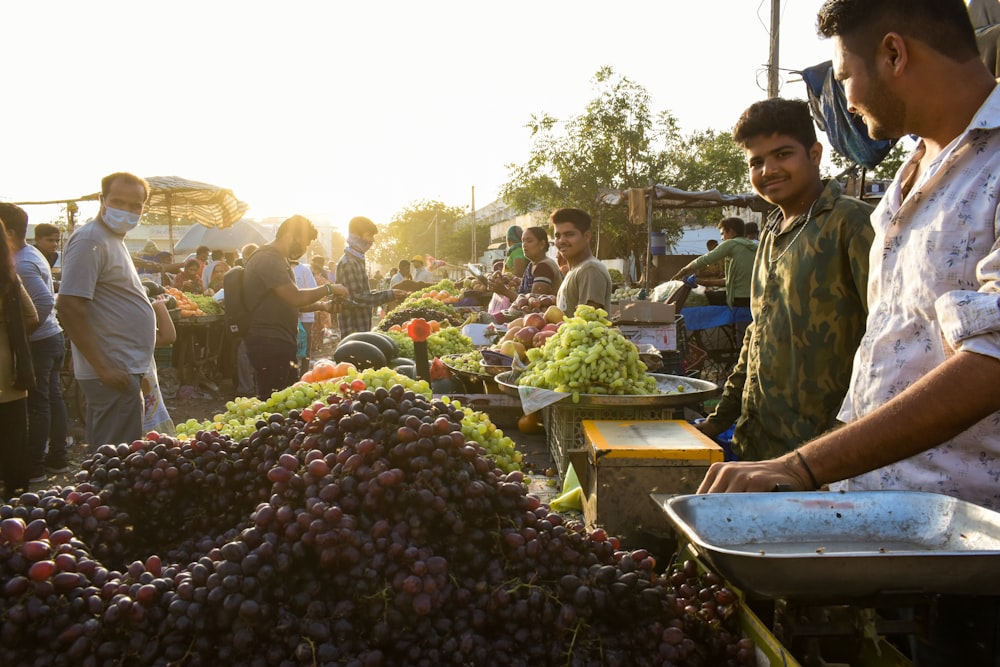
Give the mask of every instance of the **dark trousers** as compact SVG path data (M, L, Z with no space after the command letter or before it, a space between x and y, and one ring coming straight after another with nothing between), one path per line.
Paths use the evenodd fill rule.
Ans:
M28 450L30 473L40 472L48 443L47 459L53 463L65 458L67 434L67 412L61 391L60 374L65 354L65 344L62 332L44 339L30 342L30 346L37 388L29 390L27 399L28 421Z
M272 338L248 337L245 340L248 355L253 368L256 394L259 399L267 401L273 392L283 390L298 379L297 344Z
M8 499L27 490L30 475L29 468L29 458L27 448L27 399L19 399L13 401L0 403L0 428L2 432L0 439L0 472L4 485L4 498Z

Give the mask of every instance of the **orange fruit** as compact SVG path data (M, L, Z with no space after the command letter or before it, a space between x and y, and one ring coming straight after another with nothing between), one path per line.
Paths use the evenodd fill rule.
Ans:
M335 363L327 359L321 359L315 363L311 371L316 381L322 381L334 377Z
M356 372L357 368L352 364L348 362L341 362L336 364L333 373L333 378L342 377L352 372Z

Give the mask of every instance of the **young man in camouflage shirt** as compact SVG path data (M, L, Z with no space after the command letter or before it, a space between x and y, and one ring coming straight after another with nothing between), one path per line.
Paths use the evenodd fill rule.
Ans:
M837 181L822 182L820 175L822 144L818 143L807 102L774 98L753 104L741 116L734 129L734 140L744 149L754 189L777 208L765 223L753 271L750 303L754 321L747 329L738 363L727 382L718 407L699 428L714 437L736 422L732 451L742 460L764 460L784 453L832 428L850 382L853 357L865 328L868 255L873 236L869 218L872 206L844 195Z

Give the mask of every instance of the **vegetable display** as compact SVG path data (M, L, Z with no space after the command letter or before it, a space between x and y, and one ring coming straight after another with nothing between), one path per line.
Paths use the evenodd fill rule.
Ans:
M457 312L453 307L439 301L427 297L414 299L410 297L394 309L388 312L376 327L381 331L387 331L394 325L401 325L413 319L420 318L427 320L447 321L451 323L460 323L466 319Z
M518 380L518 384L574 394L574 401L581 394L626 395L654 394L658 391L655 378L646 374L647 368L640 359L637 347L610 324L606 311L585 305L579 305L573 317L566 318L556 332L546 340L543 347L529 349L526 353L530 363Z
M587 531L527 494L522 473L502 474L464 434L462 410L444 401L431 401L399 385L369 389L358 386L332 395L305 421L298 410L260 420L251 436L238 441L208 430L185 442L154 434L130 444L102 445L83 467L75 487L25 494L0 507L0 611L0 664L103 665L728 665L753 664L753 647L735 629L738 598L717 579L712 582L688 565L659 574L654 557L645 550L624 551L603 530Z

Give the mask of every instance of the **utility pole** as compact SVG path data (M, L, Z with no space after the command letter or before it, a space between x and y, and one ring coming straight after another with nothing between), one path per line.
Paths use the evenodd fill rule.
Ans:
M472 256L471 260L474 264L477 260L478 255L477 253L476 230L475 198L475 189L473 185L471 188L471 216Z
M780 12L780 0L771 0L771 15L770 44L768 66L768 98L776 98L779 94L779 34Z

